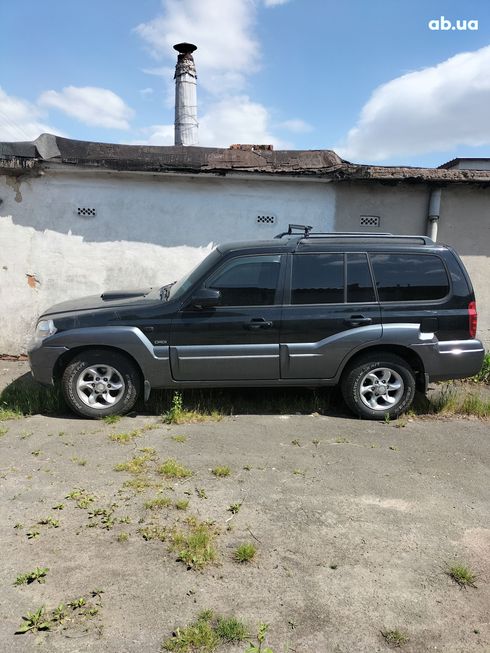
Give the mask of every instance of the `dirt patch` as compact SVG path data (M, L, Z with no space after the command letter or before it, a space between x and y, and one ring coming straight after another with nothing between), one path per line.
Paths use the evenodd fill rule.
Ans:
M202 610L239 619L255 637L261 623L268 623L267 642L275 653L357 653L390 650L381 631L407 634L401 651L488 652L490 645L488 617L489 589L490 446L487 422L476 420L413 420L404 423L375 423L335 416L305 415L244 415L201 424L166 425L157 417L126 417L112 424L65 417L36 416L1 422L0 546L4 563L0 572L0 642L9 653L30 651L118 653L157 652L178 628L195 622ZM454 559L477 573L476 588L461 589L446 573L446 565ZM15 635L24 618L42 607L50 628ZM41 580L15 585L17 577L48 568ZM244 653L247 643L219 645L222 653ZM255 553L238 562L237 549L252 543ZM14 377L18 362L2 366L4 378ZM66 614L60 623L52 615L62 603ZM217 468L230 470L226 475L212 474Z

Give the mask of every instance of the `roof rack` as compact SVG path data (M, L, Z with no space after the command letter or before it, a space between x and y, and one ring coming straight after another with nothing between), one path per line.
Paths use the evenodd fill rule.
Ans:
M288 235L294 235L298 236L298 243L304 240L323 239L351 239L359 238L372 240L379 239L410 241L416 241L428 246L435 243L430 237L422 235L399 235L387 232L374 233L364 232L312 232L312 227L308 225L289 224L288 231L276 235L275 238L281 238Z
M279 239L287 235L294 235L294 231L298 232L303 233L304 237L308 237L313 227L309 225L289 224L288 226L288 230L284 232L278 234L273 238Z

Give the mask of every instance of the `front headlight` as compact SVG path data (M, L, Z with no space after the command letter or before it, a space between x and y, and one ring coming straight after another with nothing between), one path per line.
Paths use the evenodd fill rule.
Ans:
M35 334L35 338L41 340L56 333L57 329L54 324L53 320L40 320L37 325Z

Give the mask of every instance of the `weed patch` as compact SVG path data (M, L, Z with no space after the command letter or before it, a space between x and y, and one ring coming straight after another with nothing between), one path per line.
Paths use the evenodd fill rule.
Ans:
M76 626L86 622L86 620L92 618L97 615L102 604L100 598L102 590L95 590L91 592L89 597L79 597L66 603L61 603L54 609L47 611L44 605L33 612L27 612L25 616L22 616L22 622L17 630L15 634L25 634L30 632L49 631L55 630L63 624L72 626Z
M36 581L39 583L45 583L45 578L50 568L44 567L36 567L33 571L18 575L14 583L14 585L18 586L26 584L30 584Z
M152 510L152 511L167 507L168 507L172 504L172 500L168 497L157 497L153 499L147 500L144 504L144 508L147 510Z
M145 541L158 540L162 542L167 539L167 528L152 524L138 529L138 533L142 536Z
M181 628L177 628L174 634L161 645L164 650L179 653L213 653L221 644L243 642L247 637L247 630L244 624L234 617L215 617L212 611L207 610L201 613L195 622Z
M480 372L473 378L474 381L482 383L490 384L490 352L486 352Z
M231 469L227 466L218 466L212 469L212 474L217 477L226 477L230 475L231 473Z
M387 644L393 648L399 648L409 641L409 637L401 631L397 629L393 630L386 630L380 631Z
M143 455L134 457L128 461L121 463L117 464L114 468L115 471L124 471L136 475L140 474L147 468L147 463L155 458L153 449L150 451L145 451Z
M95 501L96 497L88 492L82 488L76 488L67 494L65 498L75 501L77 507L83 509L88 508L91 503Z
M243 543L235 549L233 556L235 561L239 563L247 563L253 560L256 554L256 547L251 543Z
M16 380L5 388L0 394L0 420L11 419L16 419L27 415L40 414L61 414L66 413L66 407L60 390L57 386L51 387L46 387L23 380Z
M194 518L189 518L186 522L186 529L183 531L175 527L171 535L171 546L178 554L178 561L182 562L190 569L201 569L209 563L215 561L217 553L214 544L217 533L213 525L207 522L200 522Z
M463 588L470 587L476 588L476 584L477 577L475 573L468 567L464 565L460 564L454 564L449 566L446 572L449 577L456 582L459 586Z
M181 464L174 459L166 459L158 468L158 473L168 478L186 478L192 476L192 471Z

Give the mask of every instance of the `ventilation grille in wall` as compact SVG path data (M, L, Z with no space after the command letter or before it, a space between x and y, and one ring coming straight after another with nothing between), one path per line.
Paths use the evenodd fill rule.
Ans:
M276 224L276 216L269 214L265 214L261 215L257 215L256 219L256 223L259 224L263 224L267 225Z
M76 212L78 216L85 217L92 217L96 216L96 208L78 207Z
M361 216L360 219L360 226L379 227L380 225L380 217L378 216Z

